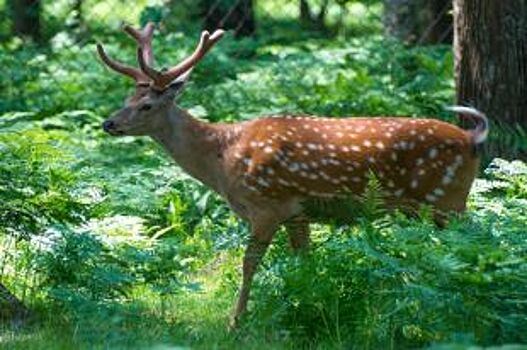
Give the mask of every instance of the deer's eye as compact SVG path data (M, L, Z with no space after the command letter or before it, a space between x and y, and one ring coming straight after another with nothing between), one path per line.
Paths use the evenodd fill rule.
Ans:
M150 104L144 104L138 109L141 111L147 111L151 109L152 107L152 105Z

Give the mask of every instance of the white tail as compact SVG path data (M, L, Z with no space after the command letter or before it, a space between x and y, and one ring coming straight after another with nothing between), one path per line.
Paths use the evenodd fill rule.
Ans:
M476 127L471 132L473 136L473 142L477 145L481 144L485 142L488 136L489 125L488 118L481 112L474 108L461 106L452 106L447 108L449 110L459 114L462 119L466 117L475 123Z
M488 122L485 116L474 109L463 107L452 107L453 111L470 117L477 123L474 130L466 131L447 123L432 119L400 118L320 118L301 116L283 116L267 117L235 124L210 124L199 121L173 103L181 91L192 68L223 35L223 31L217 31L211 36L205 31L195 52L187 59L167 72L160 72L151 68L152 54L144 54L149 51L151 35L136 36L139 46L138 57L141 69L126 67L109 59L100 45L98 47L102 60L111 68L135 79L138 83L134 96L127 100L125 107L117 112L102 125L111 135L149 135L162 145L181 167L225 198L234 211L251 224L251 236L243 262L243 281L235 313L236 317L245 311L252 277L276 230L282 224L286 225L292 247L296 250L306 249L309 241L309 219L302 204L309 198L335 198L363 193L369 174L373 172L382 184L387 205L413 211L423 204L431 205L437 213L464 211L468 193L478 168L478 157L473 151L475 145L483 142L488 135Z

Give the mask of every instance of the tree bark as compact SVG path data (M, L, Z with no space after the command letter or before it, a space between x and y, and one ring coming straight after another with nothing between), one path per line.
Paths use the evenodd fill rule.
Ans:
M452 43L452 18L450 11L452 4L452 0L385 0L384 22L385 32L388 36L392 36L409 44L429 44Z
M14 295L0 282L0 321L7 321L11 322L14 326L20 326L30 315L29 311L18 298Z
M309 25L312 21L313 20L311 11L310 6L307 0L300 0L300 9L299 7L300 19L301 23L305 25Z
M328 10L329 4L329 0L323 0L323 1L320 7L319 12L316 19L319 26L323 28L325 28L325 20Z
M83 1L85 0L75 0L72 7L73 13L73 24L72 24L75 29L80 30L84 29L84 25L83 6Z
M212 0L200 0L200 12L203 19L205 29L212 31L219 28L234 30L235 37L250 36L254 34L256 29L256 22L254 10L254 0L246 0L226 1L220 2Z
M37 42L41 40L40 5L40 0L10 0L10 7L12 18L12 30L13 34L25 37L29 37Z
M329 5L329 0L323 0L319 7L318 12L314 12L308 1L309 0L300 0L299 5L300 21L302 25L311 29L323 30L327 30L326 21L326 16L328 11Z
M456 84L457 88L457 103L472 105L485 112L492 120L502 122L512 126L517 125L527 128L527 0L454 0L455 36L454 40Z

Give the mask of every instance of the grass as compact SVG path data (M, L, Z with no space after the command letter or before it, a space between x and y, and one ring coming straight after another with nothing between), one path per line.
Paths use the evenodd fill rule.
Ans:
M265 349L316 348L398 349L403 348L465 349L480 346L519 350L526 343L527 315L526 164L488 158L470 197L469 212L440 230L431 223L427 211L412 219L382 210L373 191L366 209L351 225L313 225L313 250L304 258L290 255L284 232L279 232L257 275L249 312L238 331L229 333L227 326L240 279L241 260L248 227L234 217L223 201L180 171L155 144L144 138L111 138L101 132L99 123L120 104L131 84L108 73L93 57L93 46L73 46L72 51L58 48L41 51L14 40L1 48L2 80L12 83L1 87L4 98L0 107L0 262L1 280L34 311L34 318L25 327L16 329L4 321L0 331L0 347L7 349L95 349L144 348ZM295 38L278 31L255 39L238 41L228 38L197 69L181 103L209 121L236 121L281 111L302 112L334 116L375 115L430 115L454 121L442 108L453 100L452 56L449 47L407 48L367 31L361 37L309 36ZM195 38L182 33L157 40L160 61L182 57L193 47ZM110 51L123 59L133 54L131 47L113 35L103 35ZM294 33L296 29L286 19L279 24ZM510 142L510 152L523 147L521 142ZM18 69L20 62L31 69Z
M228 330L228 325L232 300L235 296L235 289L224 287L221 277L223 267L216 263L216 267L206 267L204 274L195 277L204 284L198 292L181 291L173 295L160 295L141 289L132 292L129 299L110 303L98 302L91 305L84 305L85 310L76 310L82 317L74 320L56 316L61 314L47 311L44 319L39 319L38 323L20 332L6 331L1 338L2 347L6 349L70 349L145 348L173 348L226 349L230 348L243 349L249 347L257 349L293 347L286 341L272 340L262 342L258 339L265 334L247 334L242 330L233 333ZM235 259L231 258L229 264L239 263L239 256Z

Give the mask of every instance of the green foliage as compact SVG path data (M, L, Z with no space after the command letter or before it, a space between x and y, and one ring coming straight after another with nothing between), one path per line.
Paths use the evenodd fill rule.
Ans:
M370 173L368 183L364 192L358 196L343 194L342 198L332 199L326 199L322 198L312 199L303 203L307 215L318 222L325 222L340 225L348 223L356 223L357 219L366 220L372 220L382 215L385 211L383 207L384 204L382 187L380 182L373 173Z
M68 142L59 136L53 132L45 133L38 129L29 129L22 133L12 129L13 135L4 132L0 132L0 157L2 161L2 170L0 174L0 220L2 224L0 228L0 233L8 233L27 238L31 235L40 233L43 228L53 224L80 223L84 218L85 204L77 191L77 176L67 168L67 164L71 157L54 145ZM9 116L5 115L1 121L6 124L25 115L14 114Z
M469 217L455 219L444 229L438 229L431 222L411 220L398 215L381 217L375 220L361 220L358 226L334 228L331 235L324 231L315 237L315 248L308 257L292 257L276 250L260 276L251 322L270 330L282 330L296 341L302 341L309 345L315 344L321 339L330 339L337 347L382 348L396 347L414 348L437 342L464 341L486 345L506 342L525 343L527 285L527 262L525 252L527 212L525 204L526 164L519 162L510 163L497 159L488 171L492 180L478 181L472 203L477 210ZM504 208L498 214L494 208Z
M95 58L93 43L78 46L72 33L58 33L47 48L35 48L15 39L0 46L1 81L0 94L0 262L1 280L35 310L35 324L17 333L5 325L0 334L1 348L109 348L166 346L188 346L194 348L404 348L484 345L527 342L525 335L527 310L526 271L527 173L525 163L495 159L472 190L469 214L452 220L445 230L437 229L424 211L422 217L410 219L397 212L385 212L378 181L372 177L359 209L354 200L309 203L321 217L341 213L344 220L315 226L313 251L305 257L290 256L281 232L257 275L252 298L252 309L238 335L226 332L226 324L240 279L241 256L249 227L237 219L220 198L179 171L155 144L143 138L111 138L100 131L101 120L121 104L133 84L109 72ZM300 28L284 20L266 35L234 42L228 36L194 72L192 81L180 103L209 121L235 121L278 112L301 112L333 116L376 115L434 115L451 120L441 109L453 100L452 56L448 47L408 48L374 35L352 38L309 33L289 35ZM177 32L161 34L155 43L158 66L168 66L192 51L197 37ZM130 63L134 57L133 44L122 35L95 29L95 37L105 42L111 55ZM142 13L141 21L165 16L155 4ZM510 144L521 149L524 143L520 137Z

